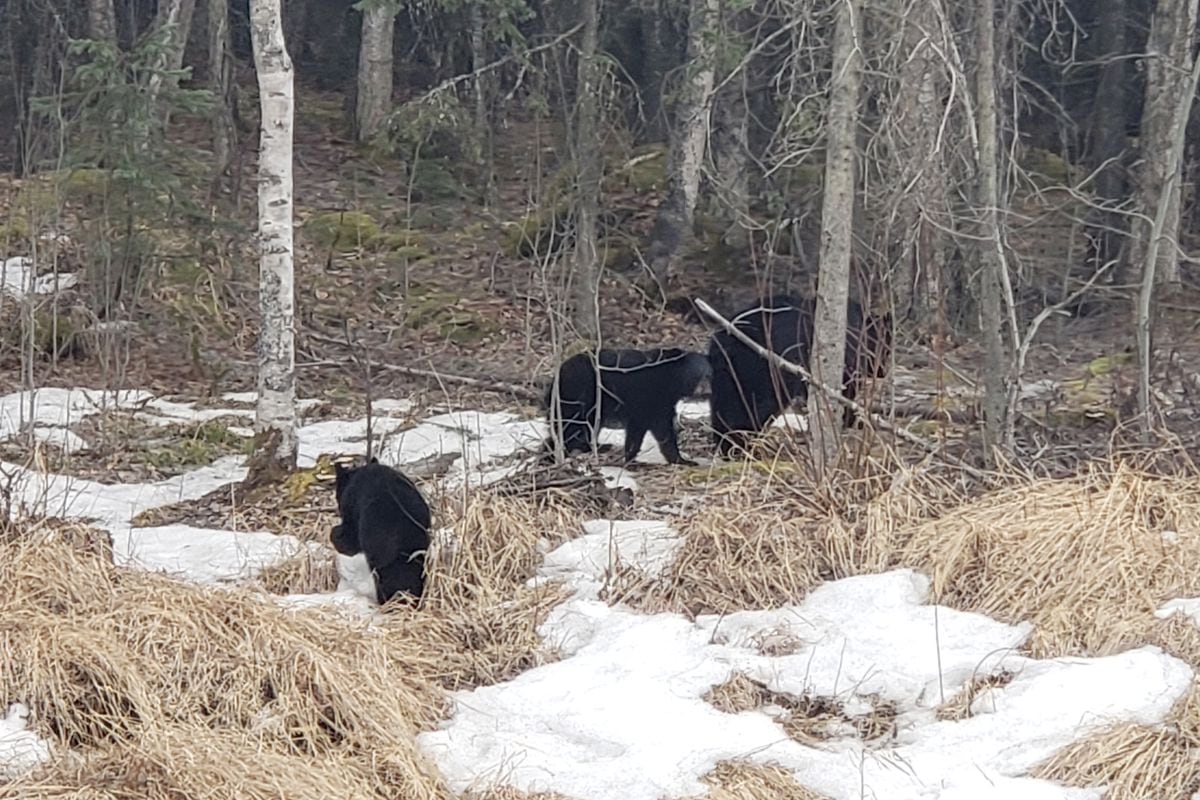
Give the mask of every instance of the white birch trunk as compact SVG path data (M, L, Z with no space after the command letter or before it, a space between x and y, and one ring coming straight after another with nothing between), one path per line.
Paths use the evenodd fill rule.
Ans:
M369 141L377 135L391 107L393 83L393 60L394 20L399 8L388 3L362 12L362 28L357 81L357 99L355 116L357 140L361 142Z
M825 176L817 299L815 312L813 348L810 357L810 371L816 381L840 390L843 382L856 178L856 132L861 81L861 40L862 8L859 0L839 0L833 46L833 66L827 124ZM812 454L819 477L823 479L838 457L843 414L841 408L817 391L809 391L808 405Z
M117 31L113 0L89 0L88 7L88 24L89 37L94 40L106 42L115 45L117 41Z
M1147 45L1145 98L1140 146L1142 160L1138 173L1137 194L1145 219L1134 225L1133 264L1141 266L1148 248L1158 204L1165 201L1168 205L1161 230L1156 233L1164 239L1157 247L1156 273L1159 283L1172 284L1179 281L1177 242L1181 200L1180 162L1176 162L1171 172L1169 154L1177 126L1186 125L1187 119L1178 119L1179 97L1186 89L1192 64L1192 48L1196 33L1197 7L1195 0L1158 0ZM1169 184L1171 190L1164 195L1163 191Z
M297 450L295 396L293 237L293 142L294 86L292 65L283 38L279 0L250 0L251 35L259 89L261 111L259 165L260 320L258 390L256 429L275 445L274 461L294 468Z

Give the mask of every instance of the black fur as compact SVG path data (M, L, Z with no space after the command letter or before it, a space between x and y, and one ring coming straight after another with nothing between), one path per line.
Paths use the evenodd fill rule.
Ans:
M601 426L625 428L624 459L629 463L637 456L647 432L653 435L668 463L693 465L697 462L683 458L679 453L675 419L677 402L693 394L700 383L711 374L711 367L703 354L670 348L649 350L599 350L598 359L591 353L580 353L566 360L559 368L557 380L559 394L558 415L562 422L563 448L566 453L591 450L594 432ZM548 451L554 448L555 414L550 413L555 385L553 380L542 398L553 432L545 444ZM598 384L602 393L597 397Z
M375 577L378 602L382 605L397 593L406 593L419 599L423 591L425 552L428 547L431 517L428 505L415 485L404 475L372 458L369 464L349 469L340 464L335 464L335 493L342 522L331 530L332 544L339 553L349 556L364 553Z
M780 370L722 328L711 337L708 355L712 365L711 423L718 452L725 456L731 446L745 446L745 433L760 431L791 402L807 400L808 384L801 376ZM735 326L755 341L791 362L807 367L812 349L816 300L779 295L770 297L743 310L731 319ZM866 376L881 377L886 374L892 336L891 315L865 315L861 306L851 299L847 311L847 336L842 390L845 397L855 399ZM842 418L846 426L853 425L856 415L847 407Z

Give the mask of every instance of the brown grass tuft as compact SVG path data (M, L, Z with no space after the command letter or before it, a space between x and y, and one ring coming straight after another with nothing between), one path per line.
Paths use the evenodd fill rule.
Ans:
M827 797L797 783L790 772L779 767L742 762L727 762L720 763L704 780L712 787L705 797L709 800L827 800Z
M578 529L543 504L513 500L496 502L474 499L452 523L460 539L455 550L431 557L430 592L419 607L399 603L368 624L322 609L286 610L256 588L194 586L152 573L116 569L109 560L48 533L5 534L0 547L0 697L29 704L35 731L56 743L57 760L0 791L0 797L136 797L151 800L196 796L324 798L328 797L449 798L445 785L415 746L416 732L433 727L446 711L446 690L495 683L548 659L535 632L550 608L563 597L560 589L524 587L539 562L538 539L566 536ZM288 563L265 576L264 584L276 590L315 589L317 566Z
M1200 791L1200 764L1195 756L1200 750L1200 688L1194 685L1192 691L1180 702L1167 725L1154 727L1134 724L1117 725L1063 748L1051 759L1034 770L1034 776L1082 787L1108 786L1105 796L1108 800L1139 800L1143 798L1177 798L1185 800Z

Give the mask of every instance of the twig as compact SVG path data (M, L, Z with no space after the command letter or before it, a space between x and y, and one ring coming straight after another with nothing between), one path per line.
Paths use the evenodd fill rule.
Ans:
M717 312L703 300L696 298L694 302L698 308L742 343L780 369L803 378L807 383L835 402L853 410L860 416L869 418L874 425L893 434L905 442L919 447L931 454L938 454L942 447L927 442L919 437L893 424L884 418L868 410L856 402L845 398L841 393L814 379L806 368L788 361L755 341ZM977 479L988 483L986 474L949 453L940 453L943 457Z
M524 399L536 402L541 401L541 393L530 387L491 378L484 379L442 372L432 369L393 365L384 363L374 363L372 367L410 376L429 378L506 393ZM304 335L312 340L346 348L346 342L319 334L308 330ZM345 367L345 363L334 360L320 360L307 363L303 366L336 366ZM357 358L352 354L352 358L357 362Z

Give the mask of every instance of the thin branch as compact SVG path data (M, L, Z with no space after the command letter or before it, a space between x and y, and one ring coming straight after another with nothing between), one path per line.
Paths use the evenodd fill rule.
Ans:
M941 447L926 441L904 429L894 425L886 419L868 410L858 403L843 396L841 392L815 380L806 368L786 360L752 339L701 299L695 298L697 308L732 335L737 340L778 368L800 377L831 400L853 410L859 415L870 419L876 426L893 434L903 441L921 448L932 455L940 453ZM977 479L986 482L990 480L986 474L949 453L941 453L943 457Z

